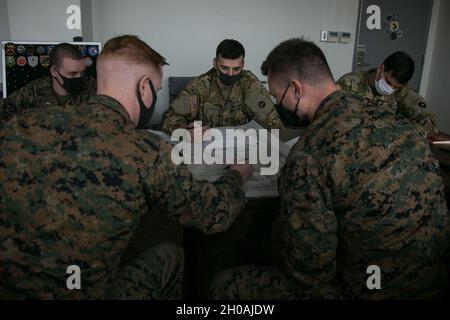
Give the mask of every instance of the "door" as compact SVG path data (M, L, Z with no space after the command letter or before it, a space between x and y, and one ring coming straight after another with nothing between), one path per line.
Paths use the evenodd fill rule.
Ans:
M397 51L404 51L410 54L415 62L415 70L413 78L410 81L410 86L418 90L420 86L420 81L422 72L432 8L432 0L360 0L360 6L358 28L358 32L356 44L353 71L363 71L376 67L383 62L388 55Z

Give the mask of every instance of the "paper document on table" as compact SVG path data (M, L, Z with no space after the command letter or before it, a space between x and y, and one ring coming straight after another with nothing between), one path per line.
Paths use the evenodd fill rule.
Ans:
M187 164L188 168L193 175L195 179L205 181L213 182L219 179L226 171L230 165L227 156L232 155L233 163L249 161L259 154L261 156L258 148L262 146L261 143L260 134L252 135L246 135L245 139L236 144L236 138L229 134L231 132L237 132L236 129L241 129L245 132L250 129L254 129L257 133L264 128L255 121L252 121L244 125L236 127L224 127L214 128L213 139L196 143L171 141L169 136L164 133L155 131L149 131L159 136L175 145L189 147L184 150L191 150L191 161L199 152L203 153L208 146L212 148L214 143L216 157L224 160L219 164L215 163L207 164L203 162L196 164ZM274 197L278 196L278 179L280 171L283 166L290 151L298 140L298 138L293 139L283 143L279 140L277 136L272 137L269 130L267 136L267 156L271 156L266 160L270 159L274 155L278 155L278 167L274 174L270 174L262 175L261 172L270 165L266 163L262 164L259 158L257 162L251 162L254 168L254 172L252 176L243 186L247 198L270 197Z

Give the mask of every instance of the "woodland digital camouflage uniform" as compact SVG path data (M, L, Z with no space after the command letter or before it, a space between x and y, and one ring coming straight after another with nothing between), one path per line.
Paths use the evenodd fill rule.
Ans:
M448 248L449 233L448 212L444 198L443 184L439 167L425 139L404 119L389 109L368 105L360 98L338 90L324 100L318 110L312 123L308 126L291 152L282 171L279 183L283 229L283 265L279 267L246 266L225 271L216 278L211 287L211 296L220 299L314 299L354 298L371 299L393 298L397 299L436 298L446 281L441 257ZM369 275L365 272L371 264L381 268L381 290L369 290L366 285Z
M121 298L180 298L180 287L183 257L179 249L167 247L152 249L124 268L118 270L120 260L142 215L158 211L185 226L198 228L205 233L214 233L226 230L246 205L245 194L241 189L242 179L238 172L231 170L215 183L196 182L185 165L175 166L171 160L171 145L160 138L144 130L136 130L125 108L112 98L105 96L94 96L89 104L72 108L53 108L31 111L14 117L1 125L0 144L0 298L28 298L101 299L106 297ZM82 290L69 291L66 287L68 265L78 265L81 269Z
M26 110L38 108L47 108L53 106L74 106L87 103L90 98L96 94L96 80L91 78L86 78L83 90L80 94L76 95L60 96L55 93L52 86L52 77L42 77L44 78L37 79L29 83L23 87L17 90L4 99L0 100L0 120L6 120L10 118L15 114L19 113Z
M165 116L163 122L162 130L169 133L178 128L185 128L193 121L201 120L203 125L207 125L210 127L237 126L242 125L252 120L255 120L267 129L283 128L282 123L275 109L268 91L250 71L243 70L240 78L233 87L227 102L227 96L229 91L222 93L217 82L217 73L214 68L193 80L177 97L173 102Z
M350 91L366 99L373 104L390 107L396 112L412 122L415 127L422 135L427 136L439 132L436 128L435 119L434 115L428 111L424 98L408 85L405 86L390 95L378 95L375 90L369 83L368 77L373 72L377 71L374 69L366 72L359 72L349 73L340 78L337 83L345 90Z

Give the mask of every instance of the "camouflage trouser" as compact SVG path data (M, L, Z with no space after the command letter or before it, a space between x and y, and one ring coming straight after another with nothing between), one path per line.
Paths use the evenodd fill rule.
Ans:
M117 275L110 288L108 295L109 299L137 299L141 300L154 299L166 300L177 299L181 299L184 258L183 250L177 246L172 244L162 244L151 248L136 258L132 260L118 271Z
M313 289L309 290L300 287L295 280L288 275L287 272L279 268L271 266L260 266L249 265L226 270L218 274L212 282L210 289L209 296L211 299L222 300L281 300L304 299L339 299L333 287L323 288L320 292Z

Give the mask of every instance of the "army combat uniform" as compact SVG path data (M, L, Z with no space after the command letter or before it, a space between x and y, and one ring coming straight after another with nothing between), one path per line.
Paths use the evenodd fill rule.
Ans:
M29 83L23 87L17 90L4 99L0 100L0 120L4 121L12 117L12 115L19 113L26 110L38 108L47 108L53 106L74 106L87 103L90 98L96 94L96 80L91 78L86 78L83 90L80 94L76 95L60 96L54 92L51 77L42 77L44 78L37 79Z
M366 72L359 72L349 73L341 77L337 82L344 90L350 91L366 99L370 102L374 104L390 107L399 114L411 121L420 133L424 136L428 136L438 132L435 122L435 116L431 113L427 112L427 106L423 97L413 89L407 85L396 91L390 95L379 95L369 82L369 76L377 70L373 69Z
M441 294L440 290L445 281L445 271L440 258L448 248L449 234L448 211L444 200L443 185L439 167L426 141L409 122L389 109L367 105L361 98L340 90L323 99L312 122L301 136L289 155L279 181L283 230L283 265L279 267L271 266L260 267L251 265L225 271L217 276L211 287L211 297L222 299L378 299L387 298L402 299L435 298ZM367 283L374 284L369 278L374 271L366 272L372 264L380 268L381 290L369 290Z
M218 77L215 68L193 80L177 97L171 105L163 120L162 130L169 134L174 130L178 128L185 128L192 122L201 120L203 125L207 125L210 127L237 126L242 125L252 120L256 121L267 129L282 129L283 125L275 109L269 93L254 75L249 71L243 69L240 79L235 83L230 92L219 88L217 81Z
M231 170L215 183L195 181L185 165L175 166L171 159L172 145L145 130L137 130L124 107L114 99L106 96L94 96L89 104L71 108L51 108L34 110L18 115L1 124L0 137L0 298L89 299L118 298L160 298L180 298L183 257L180 249L169 245L153 248L119 270L119 262L143 214L159 211L184 226L196 228L207 234L225 231L246 205L245 194L241 189L242 179L237 171ZM81 290L67 290L66 281L70 275L65 272L70 264L81 268Z

